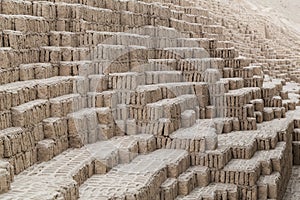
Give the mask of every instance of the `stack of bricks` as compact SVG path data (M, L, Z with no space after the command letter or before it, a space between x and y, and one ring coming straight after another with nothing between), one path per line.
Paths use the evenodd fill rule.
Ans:
M163 0L150 1L116 0L92 0L88 1L58 0L45 2L0 0L0 195L0 199L113 199L155 199L159 200L188 199L281 199L289 178L292 162L299 165L299 121L292 116L300 110L295 105L299 103L299 86L288 82L297 79L296 62L282 60L282 52L286 52L290 58L295 54L285 44L281 49L273 42L257 44L263 36L255 38L249 27L244 24L235 25L236 19L219 17L220 13L234 13L228 6L221 7L213 1ZM275 26L271 25L262 31L271 38L270 30L278 35ZM288 34L280 43L285 43ZM277 66L286 66L280 70ZM281 72L273 79L277 71ZM261 28L261 21L256 25Z

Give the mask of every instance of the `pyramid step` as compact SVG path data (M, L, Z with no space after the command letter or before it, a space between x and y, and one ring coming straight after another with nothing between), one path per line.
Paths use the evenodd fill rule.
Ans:
M295 110L296 108L296 101L294 100L284 100L282 101L283 107L284 107L286 111L291 110Z
M169 178L161 184L160 189L161 190L160 195L160 199L175 199L177 197L178 193L178 180L175 178Z
M29 15L13 15L1 14L0 17L1 30L10 30L26 32L45 33L49 32L52 25L49 21L42 17L33 16Z
M118 104L118 96L117 91L111 90L107 91L99 92L92 92L92 91L87 93L88 99L88 107L103 107L116 108Z
M50 104L48 100L40 99L32 101L31 101L21 105L14 107L11 108L12 112L12 122L13 126L18 127L27 127L31 125L37 124L43 120L44 119L50 117L50 111L49 113L50 108Z
M0 190L0 194L3 193L8 192L11 188L11 184L14 179L14 170L12 166L9 162L2 160L0 160L0 173L1 171L0 179L1 185Z
M28 130L18 127L13 127L5 129L0 131L0 140L4 142L1 145L1 152L0 157L4 160L9 162L12 168L13 174L18 174L24 170L37 162L36 145L39 141L43 139L40 132L41 126L35 130L29 129Z
M83 38L84 34L77 32L58 31L50 31L49 34L49 46L63 46L67 47L70 46L74 47L83 46ZM42 8L42 4L38 6L41 6Z
M10 30L2 30L4 31L0 33L0 37L2 40L0 43L0 47L10 47L14 49L18 49L18 50L30 48L37 48L41 46L46 46L50 45L48 39L48 34L46 33L42 33L38 34L31 32L16 31ZM35 42L38 41L40 42Z
M69 144L72 147L76 148L81 147L85 144L93 143L104 138L109 138L113 136L114 130L113 132L114 126L107 126L108 130L105 131L105 127L99 126L99 123L104 123L104 118L111 118L109 112L105 112L102 108L85 108L75 112L71 113L67 115L68 121ZM109 122L113 124L113 121ZM99 115L98 113L99 110Z
M24 81L36 79L44 79L53 77L58 75L58 70L56 66L49 63L33 63L29 64L24 64L20 65L20 81Z
M220 36L223 32L225 28L223 26L217 25L204 25L203 28L203 32L214 34L219 34Z
M89 31L87 32L90 37L88 38L90 44L104 44L119 45L123 45L127 46L132 45L142 46L149 47L149 48L153 46L153 42L151 45L152 38L149 36L141 35L137 32L139 31L132 30L129 32L116 32L118 33L107 32ZM155 27L152 28L155 29Z
M66 116L70 113L78 111L83 108L87 106L86 105L85 99L80 96L80 94L67 94L69 95L58 96L60 97L53 98L49 100L50 104L50 113L51 117L61 117Z
M213 55L212 56L214 57L226 59L234 58L238 56L238 53L236 49L234 48L218 48L212 52Z
M180 113L186 110L190 110L194 108L199 105L198 100L196 95L190 95L186 94L186 95L177 96L177 97L169 99L165 99L158 101L154 103L148 103L146 106L148 119L152 121L157 120L161 118L170 118L179 119L180 117Z
M244 87L257 87L261 88L263 83L263 77L261 76L255 76L248 78L244 78Z
M171 71L176 69L177 61L176 59L149 59L149 66L145 66L144 71Z
M58 63L62 61L72 61L89 60L91 57L91 53L89 48L79 47L64 47L46 46L42 46L44 47L40 47L40 62L45 62Z
M119 164L123 164L128 163L133 159L140 154L150 153L156 149L156 145L154 137L151 135L143 134L138 135L118 137L114 137L108 140L99 142L92 144L88 144L86 147L92 156L96 159L95 164L95 174L104 174L111 170L111 169Z
M44 99L53 98L67 94L73 93L76 88L76 82L77 78L68 76L66 77L54 77L46 79L34 80L24 81L20 81L3 85L0 86L0 97L1 99L0 110L4 111L31 101L38 99Z
M176 178L181 173L187 169L189 165L189 161L187 152L180 150L168 150L164 149L155 151L147 155L142 155L135 158L131 163L117 166L105 175L94 175L83 184L80 188L80 199L88 199L116 197L126 196L126 198L132 198L135 196L139 196L143 195L144 198L149 199L159 196L159 193L155 193L164 182L169 178ZM133 186L128 191L126 187L129 184ZM95 192L95 188L98 188L101 187L101 191ZM114 177L118 177L118 179L114 179ZM141 188L145 188L145 190L141 190Z
M263 120L266 121L270 121L274 119L278 119L286 117L285 116L286 111L284 107L264 107L262 114L263 114Z
M195 166L188 168L187 171L190 171L194 173L196 181L196 186L199 187L205 187L209 185L210 181L210 172L209 168L201 166Z
M138 141L138 150L139 154L147 154L153 152L157 147L156 141L154 136L149 134L136 134L138 135L133 135L131 136L133 139Z
M147 74L140 73L134 72L127 72L125 73L113 73L109 74L109 81L111 84L111 89L122 90L122 89L127 90L133 90L137 88L140 85L148 84L147 81Z
M208 167L214 169L222 169L232 158L231 151L229 147L218 147L217 149L213 150L208 150L204 152L206 153L196 154L192 154L191 159L193 165L199 165Z
M199 166L194 166L189 168L183 173L182 174L181 173L177 179L178 185L178 195L182 195L186 196L187 195L197 187L205 187L209 185L210 181L210 172L208 168L207 167Z
M196 33L197 36L199 37L202 32L201 29L202 31L202 25L197 23L192 23L181 20L173 19L175 18L170 18L169 26L172 28L179 29L181 29L181 31L185 31L189 32L188 31Z
M217 46L217 48L230 48L234 47L234 43L230 41L218 41Z
M22 15L26 14L31 15L32 13L30 12L32 7L31 8L32 4L30 2L24 1L10 1L6 0L2 2L3 10L3 14L13 14Z
M296 122L296 125L293 125L297 127L293 130L293 141L300 141L300 128L298 128L298 122ZM295 120L294 121L295 123Z
M220 70L224 68L224 60L219 58L184 58L186 59L181 59L178 61L177 70L184 71L193 71L204 72L208 69L212 69L211 68Z
M203 32L200 36L201 37L210 39L214 39L220 41L226 41L226 39L225 35L215 34L211 33ZM215 54L215 53L213 50L211 53L211 56L214 56ZM193 35L193 37L200 37L198 36L200 35Z
M293 141L292 144L292 148L293 160L293 164L296 165L300 165L300 141Z
M284 193L282 186L281 187L282 178L280 173L279 172L275 172L270 175L265 176L261 176L257 183L258 187L258 199L281 199L281 195L282 197Z
M285 142L281 142L277 144L275 149L267 151L260 151L256 152L252 158L247 160L237 159L232 159L221 171L215 170L211 170L211 177L213 182L229 183L244 186L249 186L251 187L255 185L261 175L269 175L273 172L282 172L284 165L285 156L287 151Z
M232 184L212 183L211 184L205 187L198 187L194 189L191 193L186 196L179 196L175 199L178 200L191 200L195 199L204 200L211 200L222 199L235 200L239 199L239 192L238 187Z
M186 128L190 127L195 124L196 121L199 117L199 112L196 113L194 110L185 110L185 111L181 113L181 127Z
M205 150L212 150L216 148L217 143L217 136L215 132L215 129L205 126L204 126L197 121L196 124L192 125L191 127L185 128L181 128L176 131L173 132L169 137L171 141L164 145L162 145L166 147L164 148L177 149L184 149L191 153L194 152L205 152Z
M229 86L229 90L233 90L240 89L244 87L244 79L242 78L225 78L221 80L228 82Z
M181 35L181 38L177 38L177 47L201 47L207 50L208 51L212 49L215 49L216 47L217 40L215 39L204 38L200 38L194 37L195 38L183 37Z
M163 99L172 98L178 97L182 95L195 94L198 96L199 102L201 106L204 105L208 105L208 98L207 100L208 89L207 84L203 82L180 82L176 83L155 84L153 85L148 85L138 86L136 92L137 92L136 97L134 100L132 100L135 104L140 105L145 105L149 103L154 103Z
M235 159L251 159L255 152L258 150L256 138L256 132L259 132L257 131L239 131L237 132L233 132L226 134L218 135L218 146L227 146L231 148L232 154L232 158Z
M104 174L106 173L115 166L119 165L117 164L122 164L131 162L138 154L138 141L131 137L114 137L109 140L96 143L87 145L86 147L92 156L96 159L95 164L95 173L98 174ZM101 151L98 150L100 147Z
M59 154L64 151L68 148L68 141L66 136L64 142L60 144L62 146L58 146L58 144L52 139L45 139L38 142L36 147L37 149L37 159L39 162L43 162L51 160L53 157Z
M1 118L0 130L3 130L12 126L13 125L12 118L12 114L10 110L8 111L0 111L0 120Z
M93 58L96 59L102 59L108 61L116 61L118 57L123 58L123 63L127 59L129 59L129 55L131 55L131 59L138 59L143 60L149 58L147 51L147 48L143 46L132 45L128 46L122 45L102 44L99 44L94 50L95 51L91 53L94 53Z
M54 196L62 197L69 199L78 198L78 188L83 182L96 173L105 174L112 168L120 163L127 163L129 162L140 153L150 152L156 149L153 136L147 135L140 135L142 136L119 137L108 140L88 145L79 149L69 149L52 158L47 162L43 162L32 166L16 176L14 181L11 186L11 190L4 194L0 195L1 199L20 198L24 196L29 199L36 198L46 198L44 197L54 198ZM49 154L51 150L55 150L50 140L53 139L47 139L41 141L38 145L39 155L44 159L50 156ZM41 184L45 192L39 193L36 188L36 184ZM7 171L6 175L7 184L12 180ZM3 161L1 169L6 169L5 167L11 165L6 165ZM1 176L1 180L4 180L5 176ZM9 185L3 185L3 187L9 187ZM27 184L26 190L21 190L26 186ZM2 190L7 191L5 188ZM46 182L43 180L49 180Z
M177 177L178 183L178 194L181 195L187 195L195 188L196 182L195 176L193 172L188 170L187 171L179 175L178 179Z
M90 75L95 74L96 70L94 64L97 62L93 63L92 61L88 60L82 60L78 61L62 61L57 65L58 69L58 72L59 76L81 76L86 77Z
M7 193L0 195L2 199L33 198L53 198L56 196L65 197L63 196L68 195L72 198L78 196L78 184L80 184L90 176L93 174L94 164L89 152L85 149L70 149L57 156L53 159L47 162L42 163L34 166L26 170L17 176L11 186L11 190ZM37 184L44 189L37 189ZM20 188L26 187L25 191Z
M37 63L39 62L39 50L37 49L27 49L23 50L23 54L21 55L19 55L19 51L8 47L0 47L0 54L2 58L0 62L0 66L1 65L3 70L11 70L15 71L14 68L18 68L20 64ZM16 74L16 76L11 78L14 78L15 80L19 80L18 74ZM1 19L1 14L0 16L0 21Z
M182 72L178 71L147 71L146 73L145 71L146 84L150 84L148 85L154 84L167 83L178 82L182 82L184 78Z
M68 133L68 125L67 118L65 117L53 117L45 119L42 121L43 129L43 134L45 139L53 139L57 146L57 150L62 149L60 148L64 146L68 147L68 143L67 139Z
M1 95L1 100L3 104L1 102L1 110L6 110L37 99L44 99L53 98L67 94L73 93L74 89L74 80L76 80L76 77L64 76L66 77L61 77L54 77L46 79L22 81L11 83L5 85L1 85L0 89Z
M161 51L162 55L161 56L162 58L171 59L173 58L169 56L175 56L175 58L179 57L180 58L208 58L209 56L208 52L203 48L190 48L179 47L175 48L164 48L164 51Z

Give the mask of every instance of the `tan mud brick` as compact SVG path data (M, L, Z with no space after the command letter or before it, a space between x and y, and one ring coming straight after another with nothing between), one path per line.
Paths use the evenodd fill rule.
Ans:
M179 195L186 195L190 193L194 188L196 183L195 177L193 172L189 171L185 172L178 177L178 191Z
M13 168L10 163L9 163L5 161L0 161L0 183L1 181L0 192L1 194L9 191L11 187L11 184L14 178L14 175Z
M87 96L88 102L88 107L103 107L104 105L103 95L102 93L92 92L88 92L87 94L88 98Z
M97 139L101 141L104 140L106 140L112 138L112 137L118 135L115 132L116 128L117 129L115 124L107 124L109 125L103 124L99 124L98 127L96 135L97 133Z
M50 112L52 117L63 117L72 112L75 112L81 109L85 106L84 103L84 99L78 94L68 94L70 95L65 95L50 99Z
M113 117L111 109L107 107L101 107L103 108L98 108L96 109L98 121L101 124L109 124L113 123Z
M73 79L75 78L67 77L54 77L41 81L37 86L37 94L38 98L43 99L54 98L63 95L73 93L78 93L83 92L77 83L78 80L79 82L79 78ZM84 85L80 87L84 87Z
M49 101L45 100L36 100L21 105L16 107L12 108L12 115L13 125L16 126L22 127L32 125L40 122L44 119L49 117L50 115L49 105Z
M67 135L68 126L67 125L67 119L65 118L48 118L44 120L43 121L43 127L44 135L46 139L54 139L54 140L62 136Z
M181 114L181 126L184 127L189 127L193 125L196 121L196 116L195 116L196 114L194 110L187 110L182 113Z
M255 111L263 112L264 107L264 103L262 99L254 99L256 100L252 100L251 102L254 106Z
M51 160L54 156L54 152L55 142L51 139L45 139L47 140L43 140L38 143L37 146L38 161L41 162L47 161Z
M137 139L138 143L139 153L142 154L146 154L152 152L157 149L156 145L156 141L154 136L149 134L139 134L132 136Z
M97 115L95 110L93 109L82 109L82 110L72 113L67 116L68 120L68 124L69 136L70 140L68 145L76 147L80 147L84 144L85 144L89 143L91 139L96 141L97 137ZM91 134L91 137L89 137L89 134Z
M108 78L104 75L90 75L89 78L89 91L94 92L102 92L108 89Z
M73 83L75 87L72 88L72 92L70 93L78 93L83 96L87 94L88 91L89 93L89 80L84 77L79 76L77 77L76 78Z
M288 99L288 92L286 91L281 91L280 93L280 97L284 100Z
M6 128L11 127L12 123L12 118L11 120L12 115L10 111L1 111L0 114L0 128L1 130Z
M30 149L24 152L19 153L9 158L8 160L13 167L14 169L14 173L17 174L21 173L23 171L27 168L31 166L37 162L37 153L36 148L32 148L34 149Z
M61 76L82 76L86 77L90 75L95 73L95 70L93 65L91 61L75 61L71 62L60 62L58 66L59 74Z
M300 141L300 129L298 128L294 128L293 133L293 141Z
M0 137L2 142L1 149L1 157L9 158L19 153L27 151L32 149L35 145L35 139L33 133L28 131L24 131L23 129L13 127L0 131Z
M55 156L59 155L61 153L69 148L69 144L68 137L67 135L64 135L59 138L55 140L54 155Z
M117 107L117 92L115 91L104 91L103 93L102 91L103 97L103 101L104 107L115 108Z
M210 174L209 169L208 167L200 166L193 166L195 167L191 167L187 170L190 171L192 171L194 173L196 180L196 186L200 187L204 187L209 185L210 181Z
M177 179L173 178L169 178L159 187L161 188L160 197L162 199L168 200L175 199L177 197L178 193L178 183Z
M44 136L43 125L41 121L40 123L38 123L33 126L29 127L25 129L27 133L27 134L31 134L34 139L34 142L35 144L39 141L44 139Z
M57 76L58 75L58 71L56 67L49 63L37 63L35 64L30 64L20 65L20 80L22 81L27 80L38 79L42 79L49 78L53 76Z
M135 119L130 119L126 120L126 134L129 135L136 135L138 132L138 127Z
M278 118L276 119L281 118L283 117L283 115L282 111L284 111L280 108L273 108L274 112L274 118Z
M270 120L274 119L274 112L272 108L264 108L263 115L264 121L270 121Z
M207 106L206 108L205 117L206 119L210 119L215 117L216 116L215 109L217 109L213 106Z
M296 129L300 128L300 118L297 118L297 116L294 120L294 125L295 129Z
M292 145L293 159L293 164L295 165L299 165L300 163L300 142L298 141L293 141Z
M254 114L256 118L256 122L258 123L262 123L263 121L263 114L261 112L257 111L258 112L254 112Z

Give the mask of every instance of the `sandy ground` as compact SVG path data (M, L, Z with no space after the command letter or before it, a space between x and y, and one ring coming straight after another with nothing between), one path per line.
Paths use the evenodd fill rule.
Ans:
M278 25L283 28L285 28L288 30L292 30L296 31L297 34L300 35L300 0L219 0L229 4L234 7L238 8L239 7L247 8L248 11L251 11L257 14L266 16L269 18Z
M271 17L274 21L275 22L282 26L286 26L295 30L300 34L300 0L238 0L236 1L243 5L248 7L254 11L267 16Z

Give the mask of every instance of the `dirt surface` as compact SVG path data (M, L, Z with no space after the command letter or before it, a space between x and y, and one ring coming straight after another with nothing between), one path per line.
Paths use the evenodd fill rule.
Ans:
M291 29L291 28L295 30L300 34L300 1L298 0L244 0L222 0L230 4L235 7L242 7L247 8L262 15L268 16L268 17L272 18L272 21L277 23L284 28Z

